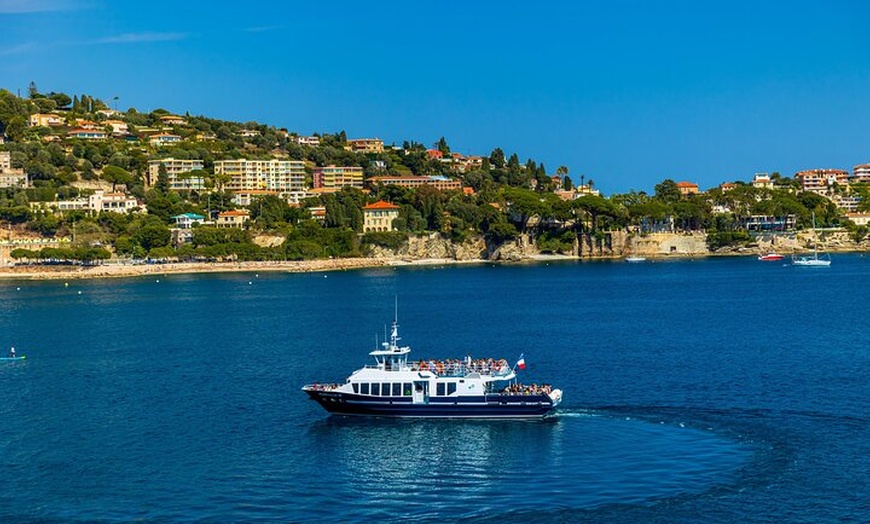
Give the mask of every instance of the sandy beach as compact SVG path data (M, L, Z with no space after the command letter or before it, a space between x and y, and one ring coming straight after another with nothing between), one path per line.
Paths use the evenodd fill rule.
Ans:
M293 273L335 271L379 267L416 266L440 266L464 264L499 263L481 259L459 260L448 258L431 258L421 259L399 258L361 258L322 259L301 261L200 262L189 262L150 264L112 263L95 266L67 266L13 265L0 267L0 280L41 280L127 278L156 274L182 274L205 273L251 272L288 272ZM533 263L573 259L577 258L563 255L534 255L516 263Z
M289 272L293 273L347 270L374 267L420 265L441 265L485 262L481 260L467 261L459 261L451 259L431 259L417 260L374 258L347 258L298 261L205 262L199 263L184 262L180 263L145 264L115 264L109 263L96 266L52 266L24 265L0 267L0 280L44 280L110 278L122 278L158 274L225 273L230 272Z

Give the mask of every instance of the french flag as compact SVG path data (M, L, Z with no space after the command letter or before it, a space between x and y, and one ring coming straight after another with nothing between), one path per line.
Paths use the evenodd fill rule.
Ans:
M524 370L526 366L526 364L524 358L524 354L521 354L521 355L518 360L516 365L520 370Z

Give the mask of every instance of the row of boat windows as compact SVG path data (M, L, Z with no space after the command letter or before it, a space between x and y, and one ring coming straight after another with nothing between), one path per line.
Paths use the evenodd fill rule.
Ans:
M381 396L412 396L413 387L411 383L352 383L354 393L366 395ZM435 396L448 396L456 393L457 385L454 381L446 383L436 383Z

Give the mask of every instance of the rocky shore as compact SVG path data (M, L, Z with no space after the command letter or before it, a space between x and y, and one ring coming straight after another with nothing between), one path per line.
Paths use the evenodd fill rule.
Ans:
M219 262L189 262L149 264L109 263L91 266L59 265L55 266L33 265L9 265L0 267L0 280L41 280L64 279L122 278L164 274L250 272L287 272L291 273L333 271L378 267L496 262L502 263L589 259L620 259L629 255L657 258L674 258L724 255L743 256L774 252L786 255L810 250L814 239L804 233L760 235L750 245L723 248L714 252L707 249L704 233L670 233L643 235L616 232L605 238L580 238L570 253L557 254L541 253L536 247L533 238L527 236L496 246L489 245L480 237L470 239L460 244L453 243L437 234L410 238L407 244L395 251L376 247L368 257L294 261ZM824 237L825 248L832 252L850 252L870 250L868 242L854 243L845 232L827 232Z

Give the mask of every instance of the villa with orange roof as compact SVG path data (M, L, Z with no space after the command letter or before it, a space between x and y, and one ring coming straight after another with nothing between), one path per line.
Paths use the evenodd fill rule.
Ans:
M53 127L64 125L64 119L60 115L51 113L43 114L38 113L36 114L31 114L29 118L29 125L32 127L36 126Z
M364 221L363 228L363 232L378 231L393 231L393 222L398 216L400 207L382 200L368 205L363 208Z
M362 153L384 153L384 145L383 140L376 138L371 139L369 138L364 138L362 139L351 139L347 140L347 145L345 149L353 152Z
M219 228L243 228L250 218L250 214L248 211L240 210L228 210L218 214L214 225Z
M677 182L676 186L682 195L685 196L699 193L698 185L694 183L682 181L683 182Z
M183 125L187 122L184 118L176 115L161 115L160 118L161 122L166 125Z

